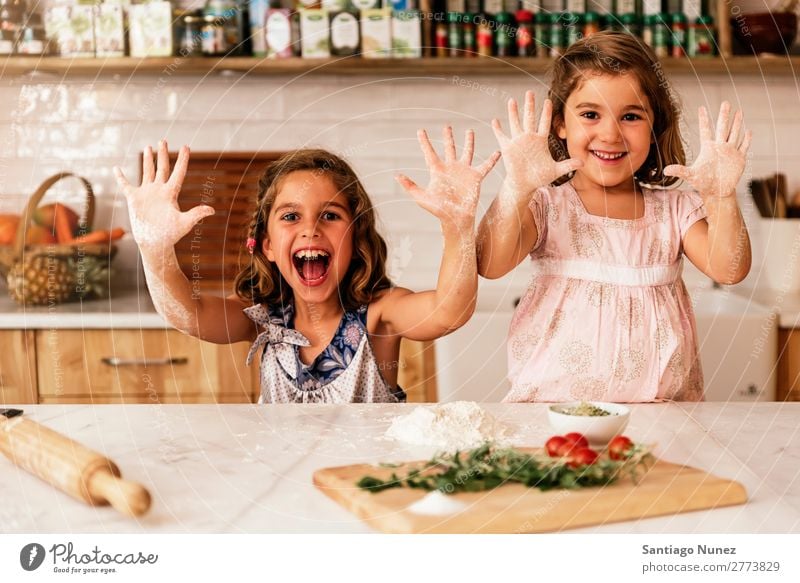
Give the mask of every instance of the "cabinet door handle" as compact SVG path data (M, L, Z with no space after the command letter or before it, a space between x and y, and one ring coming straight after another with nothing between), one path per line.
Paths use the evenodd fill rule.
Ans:
M106 357L101 359L102 362L107 365L116 367L129 366L155 366L178 365L183 365L188 363L188 358L183 357L171 358L143 359L125 359L114 357Z

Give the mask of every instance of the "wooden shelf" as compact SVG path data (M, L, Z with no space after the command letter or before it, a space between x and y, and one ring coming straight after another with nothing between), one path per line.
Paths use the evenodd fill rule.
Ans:
M273 60L248 57L210 58L111 58L7 57L0 60L0 78L28 75L47 75L63 77L162 76L196 76L236 74L267 76L330 75L348 76L363 75L410 77L465 75L540 75L546 73L552 63L552 59L520 58L468 58L366 59L358 57L335 59L293 59ZM751 57L737 57L662 59L663 70L668 73L697 74L747 74L794 75L800 71L800 57L772 56Z

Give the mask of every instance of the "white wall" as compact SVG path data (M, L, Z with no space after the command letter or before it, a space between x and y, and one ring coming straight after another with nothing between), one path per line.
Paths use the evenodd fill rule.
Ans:
M489 124L492 117L503 117L507 96L521 97L529 87L542 96L546 89L542 77L481 77L462 74L388 80L364 76L347 77L309 76L300 79L211 74L206 78L176 76L167 71L161 76L141 76L131 80L81 78L60 82L60 76L41 75L0 79L0 212L15 212L43 178L66 168L91 179L99 197L98 225L127 225L125 207L115 190L111 167L119 164L130 178L137 178L137 151L165 136L174 148L186 142L194 150L278 150L319 145L346 154L362 178L378 209L393 252L393 270L402 283L416 287L433 284L442 246L436 221L407 197L392 178L399 170L423 182L426 175L414 132L424 126L438 141L442 124L451 123L459 136L466 128L476 129L478 159L497 148ZM800 87L790 76L767 78L757 76L683 75L670 77L673 87L684 103L684 133L691 155L698 149L697 106L703 104L715 112L724 98L745 110L747 124L754 131L753 156L739 190L746 190L746 178L780 171L788 173L791 191L800 188L800 148L795 147L800 135ZM486 181L481 213L488 205L501 179L502 167ZM120 256L118 267L131 266L135 254L130 248ZM747 213L753 209L747 196L742 198ZM69 199L77 196L66 188L60 190Z

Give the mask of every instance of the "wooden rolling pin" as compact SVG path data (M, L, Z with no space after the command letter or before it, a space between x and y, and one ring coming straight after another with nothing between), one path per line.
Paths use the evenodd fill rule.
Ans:
M23 411L12 409L0 409L0 451L17 465L70 495L91 505L102 505L109 504L122 513L131 517L142 515L149 509L151 501L150 494L142 485L121 479L121 472L111 460L44 426L20 416Z

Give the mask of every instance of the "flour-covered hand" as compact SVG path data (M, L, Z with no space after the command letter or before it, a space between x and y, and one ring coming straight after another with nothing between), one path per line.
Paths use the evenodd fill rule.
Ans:
M184 212L180 210L177 201L186 173L189 159L189 149L186 145L181 148L174 168L171 174L166 140L159 143L157 164L154 165L152 149L148 146L143 155L142 183L138 187L131 184L118 167L113 168L117 183L127 200L133 236L140 248L144 251L162 252L165 248L172 247L192 229L201 220L214 214L214 209L207 205L200 205Z
M537 129L535 121L535 109L534 92L528 91L525 97L524 117L521 123L516 100L510 99L508 103L508 114L511 136L505 135L498 119L493 119L492 126L500 147L506 172L506 179L517 196L528 196L538 188L549 184L558 178L583 166L583 161L575 159L568 159L561 161L555 161L550 152L548 142L552 118L552 103L549 99L545 100Z
M669 165L664 170L664 175L678 177L686 181L704 198L716 197L721 198L734 196L736 187L744 170L752 135L750 131L742 132L743 117L741 110L737 111L731 125L730 120L731 105L726 101L721 106L715 133L705 107L700 107L699 116L701 144L699 155L691 166Z
M479 199L481 182L493 168L500 156L500 152L494 152L487 160L477 167L472 166L474 151L474 132L470 129L466 134L465 144L461 157L457 158L456 147L452 128L446 127L443 132L445 149L444 160L439 157L424 130L418 130L418 138L430 175L428 186L422 188L405 175L398 175L397 180L420 206L438 218L441 222L468 229L472 232Z

